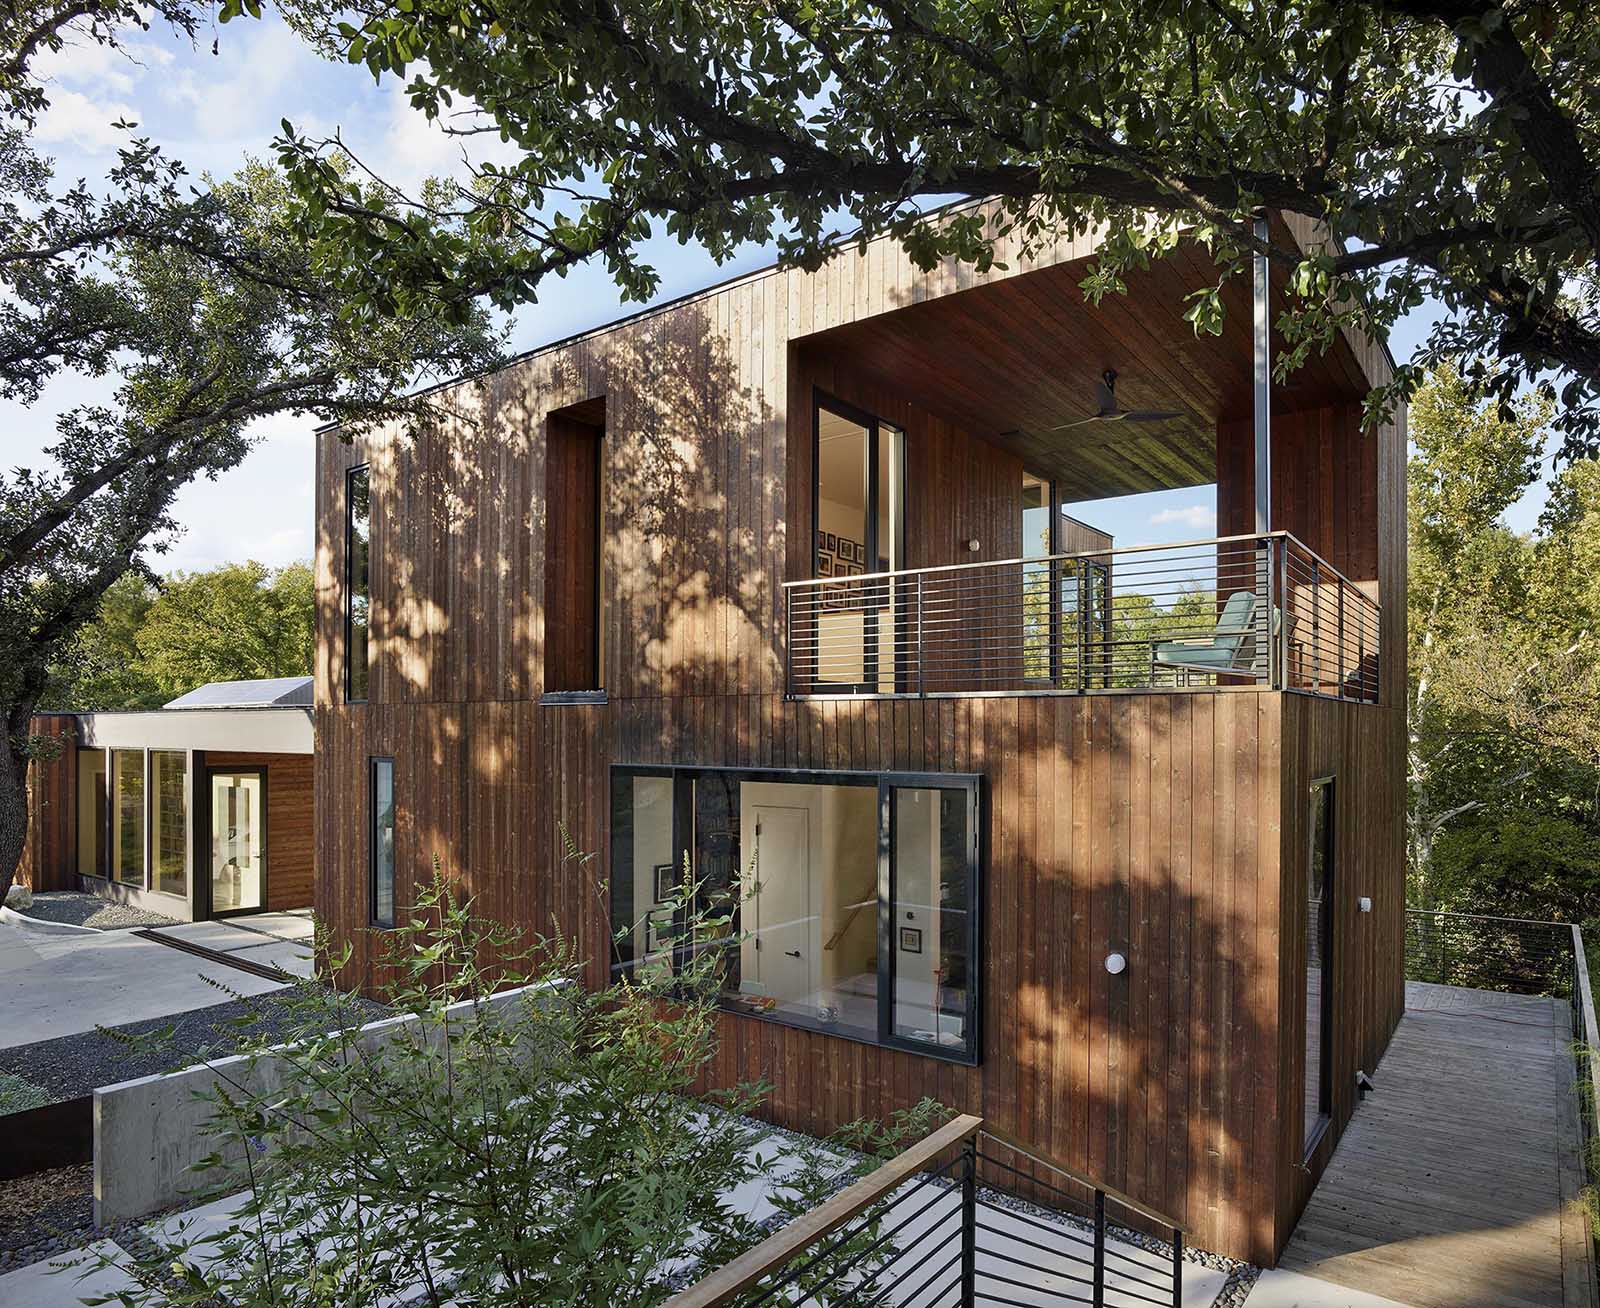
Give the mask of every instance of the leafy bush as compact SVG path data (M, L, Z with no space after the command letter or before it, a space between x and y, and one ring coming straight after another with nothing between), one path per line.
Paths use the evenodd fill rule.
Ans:
M671 978L622 979L600 991L584 991L569 946L525 938L475 914L436 868L409 922L385 934L388 998L404 1026L384 1039L339 1022L339 997L317 983L299 986L299 1044L253 1052L211 1099L215 1150L201 1165L219 1193L244 1193L220 1234L174 1223L121 1265L141 1287L113 1297L126 1304L229 1304L237 1308L360 1308L396 1302L515 1308L646 1308L759 1241L769 1227L749 1212L752 1185L768 1191L779 1220L810 1207L867 1164L820 1145L783 1143L747 1118L766 1090L751 1085L699 1099L692 1093L717 1048L715 952L706 951ZM884 1150L931 1122L935 1107L926 1103L886 1131L856 1128L856 1138ZM872 1235L869 1229L836 1256L858 1255ZM348 965L349 950L327 964L335 976Z

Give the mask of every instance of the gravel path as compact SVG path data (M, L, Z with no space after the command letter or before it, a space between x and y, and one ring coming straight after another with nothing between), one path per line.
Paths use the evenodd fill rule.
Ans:
M52 1103L86 1094L98 1086L169 1071L235 1050L245 1037L279 1035L293 1028L292 991L282 990L113 1028L123 1039L96 1030L0 1050L0 1072L12 1074L48 1091ZM389 1012L384 1006L358 997L346 996L355 1023L377 1020ZM170 1038L162 1039L157 1034L170 1027ZM128 1044L128 1038L142 1038L138 1044Z
M79 892L48 892L34 895L32 905L24 915L50 922L90 927L103 930L175 925L175 920L158 914L101 898L95 895Z

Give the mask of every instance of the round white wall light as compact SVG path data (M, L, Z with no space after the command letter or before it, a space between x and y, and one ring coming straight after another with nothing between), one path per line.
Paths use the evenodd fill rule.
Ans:
M1121 952L1112 952L1105 958L1105 967L1107 972L1113 975L1118 975L1124 972L1127 966L1127 960Z

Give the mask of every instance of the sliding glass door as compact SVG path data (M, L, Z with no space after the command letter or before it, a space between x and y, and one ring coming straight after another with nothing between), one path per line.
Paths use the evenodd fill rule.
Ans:
M903 567L904 433L897 428L832 399L819 399L815 410L813 576L847 581L824 589L815 615L816 675L822 687L865 693L895 691L902 653L896 631L902 627L903 596L893 578L850 584L846 579L896 571Z

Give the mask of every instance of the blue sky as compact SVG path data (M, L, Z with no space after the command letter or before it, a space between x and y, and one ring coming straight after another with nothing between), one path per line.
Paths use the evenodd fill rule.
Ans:
M382 176L411 181L452 170L460 148L411 110L395 82L376 86L365 70L329 64L299 42L274 16L260 22L242 21L207 29L194 47L157 28L135 42L132 60L90 44L71 47L41 66L51 81L52 108L39 125L42 147L55 157L60 178L101 177L114 160L120 134L109 125L119 117L132 120L193 172L230 173L247 153L267 157L280 119L287 118L302 132L329 135L335 128ZM311 555L313 420L284 417L271 422L258 449L237 470L185 490L176 509L184 533L156 567L194 569L250 558L276 565ZM1073 511L1127 543L1181 540L1211 534L1215 508L1212 491L1202 488L1096 503ZM638 307L621 301L602 269L583 269L550 286L542 303L519 310L514 323L513 347L523 349L600 324ZM110 388L78 378L62 378L31 411L0 403L0 455L6 466L37 465L60 411L103 395ZM662 240L653 251L664 300L771 261L770 251L753 247L720 268L699 250ZM1393 350L1403 360L1428 327L1429 315L1420 310L1396 333ZM1509 515L1514 528L1530 529L1544 500L1541 486Z

